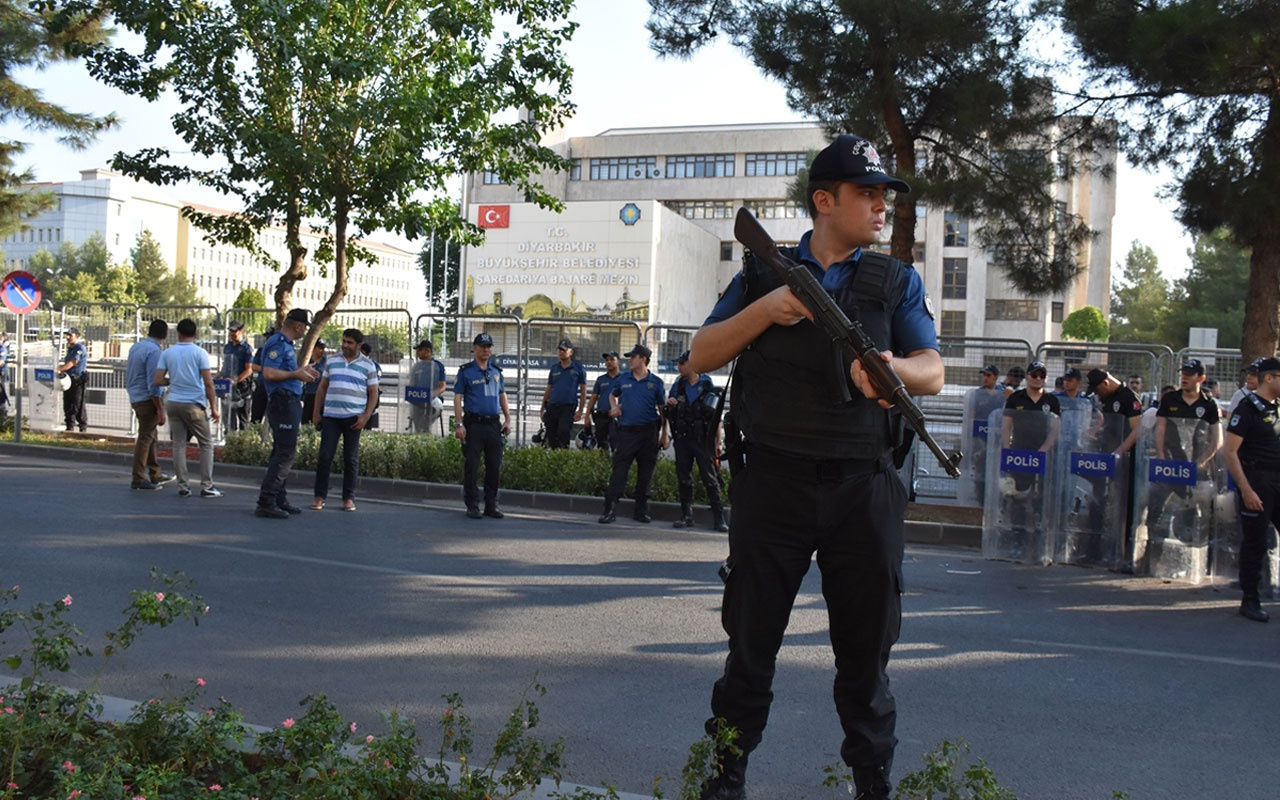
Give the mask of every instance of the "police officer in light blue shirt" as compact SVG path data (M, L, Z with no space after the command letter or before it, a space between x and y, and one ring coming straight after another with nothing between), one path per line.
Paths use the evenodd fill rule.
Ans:
M634 498L633 518L646 524L652 520L648 510L648 492L660 448L665 450L669 442L667 421L662 412L666 399L665 387L662 380L648 370L651 354L650 348L638 343L627 355L630 370L618 375L611 393L611 415L617 422L616 436L610 481L606 491L604 511L597 521L606 524L616 521L615 505L623 494L627 476L632 460L638 465Z
M488 332L481 332L473 340L474 360L460 367L454 388L454 408L457 424L455 435L462 443L464 458L464 498L467 516L474 519L485 517L500 518L504 516L497 504L503 448L503 436L509 432L509 407L501 369L491 363L494 340ZM479 508L480 492L478 486L479 464L482 455L485 462L484 511Z
M303 384L316 379L317 371L306 365L299 367L294 342L305 334L310 325L310 312L305 309L292 309L287 314L280 330L267 339L260 350L262 382L268 395L267 419L273 433L273 445L266 474L262 483L255 515L263 518L286 519L292 514L302 513L300 508L287 502L286 482L297 450L298 431L301 421L301 397Z

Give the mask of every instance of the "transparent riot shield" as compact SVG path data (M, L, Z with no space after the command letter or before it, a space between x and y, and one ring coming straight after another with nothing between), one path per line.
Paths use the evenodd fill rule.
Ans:
M1128 503L1129 459L1127 454L1115 455L1108 446L1110 438L1101 434L1101 417L1089 402L1065 405L1062 414L1063 441L1060 447L1063 458L1058 535L1054 539L1054 562L1112 569L1121 567L1123 561Z
M997 388L987 389L980 387L969 392L966 398L965 412L961 436L961 452L966 454L961 476L957 483L957 498L960 504L971 506L983 506L985 501L986 458L989 418L991 412L1003 407L1005 400L1003 391Z
M1044 564L1049 563L1052 550L1051 535L1056 529L1059 504L1056 500L1060 476L1054 449L1044 450L1045 445L1056 440L1058 429L1058 416L1044 412L998 409L989 415L983 533L983 554L985 558Z
M1137 447L1133 517L1135 573L1196 584L1208 577L1209 545L1214 523L1214 508L1217 495L1214 457L1221 444L1221 426L1209 424L1197 419L1160 418L1140 434Z

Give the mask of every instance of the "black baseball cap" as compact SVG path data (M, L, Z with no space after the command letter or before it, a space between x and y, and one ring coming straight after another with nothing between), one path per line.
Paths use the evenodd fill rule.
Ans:
M323 349L327 349L328 345L326 341L322 339L317 339L314 346Z
M285 318L285 322L298 322L309 327L311 325L310 312L308 309L294 308L289 311Z
M844 181L862 185L886 185L899 192L910 193L910 187L903 181L886 173L879 156L871 142L863 138L849 134L842 134L817 155L810 166L808 176L809 182L830 181Z
M1027 375L1038 371L1043 372L1045 377L1047 377L1048 370L1045 364L1039 361L1032 361L1027 368Z
M637 355L647 358L651 357L652 351L644 345L638 343L628 352L624 354L627 358Z
M1273 357L1260 359L1258 365L1258 372L1260 375L1266 373L1280 372L1280 359Z
M1260 357L1250 363L1246 368L1246 372L1252 374L1257 374L1259 370L1259 365L1267 359Z
M603 352L601 358L606 359L610 357L619 358L619 353L615 351L611 351L607 352Z
M686 350L680 354L677 359L677 363L684 363L688 361L690 356L690 351Z
M573 349L574 346L571 340L566 338L559 340L558 347L560 349Z
M429 340L422 340L415 345L415 350L425 349L429 349L433 350L433 343Z
M1181 367L1181 372L1185 374L1204 375L1206 371L1203 363L1199 359L1192 358L1184 361Z
M1026 374L1024 370L1021 366L1016 365L1009 368L1007 375L1012 377L1023 378Z
M980 374L989 374L998 376L1000 372L999 368L993 364L989 364L985 366L980 370Z
M494 346L494 341L491 335L486 332L481 332L474 337L473 344L475 346Z
M1099 386L1112 376L1106 371L1101 369L1096 368L1089 371L1087 377L1089 391L1092 392Z
M242 330L245 326L243 322L239 321L230 321L227 326L227 329L231 331L238 331Z
M1063 375L1063 379L1073 379L1078 380L1082 379L1082 372L1077 368L1071 367L1066 370Z

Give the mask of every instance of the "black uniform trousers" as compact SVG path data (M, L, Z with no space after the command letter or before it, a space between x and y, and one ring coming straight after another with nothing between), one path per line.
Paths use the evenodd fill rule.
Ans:
M730 484L734 513L729 534L730 552L721 618L730 645L723 676L714 685L709 734L720 717L740 732L738 743L747 754L760 743L773 696L771 688L777 656L795 599L815 551L828 615L836 675L832 692L844 734L840 755L853 768L889 767L895 746L896 707L885 670L900 630L905 489L885 457L881 462L830 462L796 458L772 459L749 450L746 465Z
M613 445L615 426L614 419L607 411L592 413L593 432L597 448L606 451L611 451Z
M287 492L286 485L296 453L302 411L300 396L278 389L269 396L266 411L266 418L272 432L273 442L266 474L261 485L258 505L264 507L279 507L287 504Z
M254 380L250 378L242 382L233 383L232 389L228 396L227 431L248 430L254 390ZM238 407L233 404L237 402L241 403Z
M675 462L679 492L679 500L682 505L691 505L693 500L693 465L697 465L700 479L708 495L710 507L714 511L721 511L722 505L720 479L712 458L712 445L701 432L689 435L677 435L674 439Z
M547 446L553 449L563 449L568 448L572 429L574 414L577 408L576 404L554 403L548 403L543 418L545 429Z
M87 383L87 374L70 376L70 386L63 394L63 406L66 430L71 431L78 426L79 431L85 431L87 427L84 396Z
M637 466L637 475L634 496L637 510L646 508L653 474L656 467L659 449L658 435L660 423L633 426L619 425L615 430L615 439L612 460L612 469L605 501L611 505L623 496L631 463L635 462Z
M1237 491L1237 501L1240 512L1242 535L1239 558L1239 577L1244 601L1256 601L1260 599L1259 588L1265 555L1268 525L1273 523L1280 531L1280 472L1267 471L1245 468L1246 478L1261 500L1264 508L1260 511L1253 511L1245 508L1243 500Z
M462 445L464 457L464 499L467 509L478 509L480 494L478 485L480 462L482 455L485 463L483 499L486 508L496 507L503 451L501 424L497 418L479 418L487 421L464 417L466 437Z

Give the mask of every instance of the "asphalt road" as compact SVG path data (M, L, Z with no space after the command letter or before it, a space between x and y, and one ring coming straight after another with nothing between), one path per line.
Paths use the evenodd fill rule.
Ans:
M601 527L593 516L508 509L506 520L467 520L459 503L360 500L358 513L308 511L286 522L254 518L255 485L219 480L227 497L211 500L129 491L127 469L0 452L0 585L21 584L23 604L73 594L73 620L93 637L116 624L130 589L145 588L151 566L192 576L212 610L200 625L153 630L102 670L86 664L65 682L140 701L165 691L165 672L183 683L203 677L210 697L226 696L253 722L271 726L299 713L301 698L322 691L362 730L377 732L380 711L394 708L418 719L429 748L439 741L432 726L445 694L459 692L486 746L510 709L534 680L548 689L540 703L543 735L566 740L573 781L647 794L659 776L676 776L708 710L709 691L724 659L716 569L726 550L725 535L626 522ZM1174 797L1275 798L1280 792L1280 691L1280 619L1265 626L1236 617L1234 592L1064 567L1043 568L984 561L974 551L908 546L903 635L889 668L899 705L897 777L920 766L922 753L944 739L964 739L1020 799L1110 798L1119 789L1135 800ZM831 798L822 769L838 762L839 728L830 698L831 665L816 568L803 587L779 661L771 723L748 771L752 798Z

